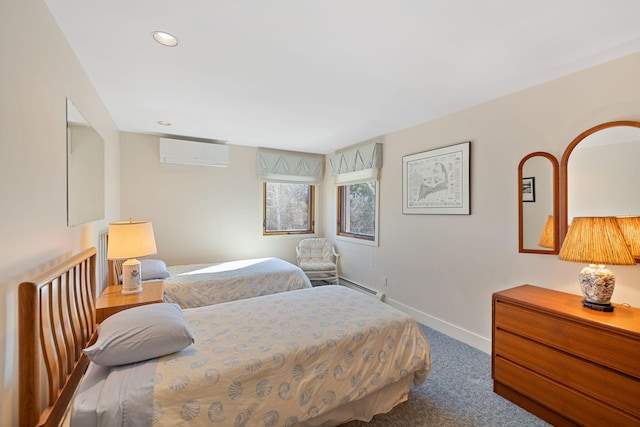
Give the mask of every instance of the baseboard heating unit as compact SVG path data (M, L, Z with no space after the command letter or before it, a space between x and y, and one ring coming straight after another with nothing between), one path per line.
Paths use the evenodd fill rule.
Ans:
M385 293L372 289L360 284L351 281L343 278L339 278L339 284L350 288L375 298L380 301L384 301Z

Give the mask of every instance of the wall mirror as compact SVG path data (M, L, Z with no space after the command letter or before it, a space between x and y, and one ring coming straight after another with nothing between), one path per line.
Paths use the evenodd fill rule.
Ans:
M587 130L574 139L564 152L561 162L561 187L562 194L561 203L560 236L564 237L572 219L579 216L609 216L640 215L640 196L637 189L637 184L640 180L640 169L637 164L640 157L640 122L630 121L617 121L602 124Z
M67 98L67 219L68 227L104 218L104 166L105 162L104 149L104 140L85 118L71 101Z
M519 217L519 253L555 254L559 252L558 236L559 231L558 222L558 187L559 167L557 159L549 153L543 152L536 152L528 155L521 160L518 169L519 183L518 187Z

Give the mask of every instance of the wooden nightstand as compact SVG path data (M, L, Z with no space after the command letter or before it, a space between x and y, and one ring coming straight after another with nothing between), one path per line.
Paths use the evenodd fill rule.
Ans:
M100 323L110 316L125 309L148 304L163 302L163 281L150 281L142 283L143 292L137 294L123 295L121 292L122 286L108 286L102 293L96 302L96 322Z

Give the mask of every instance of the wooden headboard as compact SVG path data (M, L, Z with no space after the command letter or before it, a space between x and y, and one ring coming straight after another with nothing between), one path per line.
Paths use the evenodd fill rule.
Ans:
M20 283L19 290L19 421L21 427L44 426L58 426L89 363L82 351L95 337L96 328L95 315L96 265L96 248L90 248L28 282ZM40 374L43 365L46 375ZM45 394L41 389L44 384Z

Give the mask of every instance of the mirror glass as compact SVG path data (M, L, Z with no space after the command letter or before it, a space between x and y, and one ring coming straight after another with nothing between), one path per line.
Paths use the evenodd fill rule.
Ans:
M72 226L104 218L104 140L79 111L71 101L67 98L67 213L68 225Z
M543 152L536 152L527 156L520 162L519 169L519 253L530 253L553 254L558 253L557 238L557 190L558 164L557 160L553 155Z
M640 214L640 199L638 195L637 184L640 180L640 168L637 163L640 158L640 127L625 125L616 125L595 131L582 139L571 152L567 162L567 226L575 216L619 216Z

